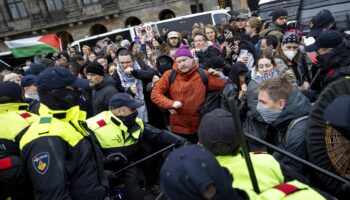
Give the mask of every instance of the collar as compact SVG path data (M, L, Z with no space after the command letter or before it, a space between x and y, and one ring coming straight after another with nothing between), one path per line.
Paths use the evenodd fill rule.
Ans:
M0 108L0 113L4 113L10 111L29 110L27 109L29 109L29 105L26 103L3 103L5 104L0 104L1 105Z
M79 106L74 106L67 110L52 110L50 109L45 105L41 103L39 108L39 112L40 116L44 115L53 117L63 121L70 122L78 131L82 133L86 133L86 132L83 127L82 129L81 123L85 122L86 118L86 112L80 110Z
M136 120L137 119L136 117L134 126L129 129L128 128L118 117L114 116L112 112L110 111L108 111L107 115L107 119L109 120L116 125L120 127L122 128L120 129L122 129L126 128L124 129L126 130L130 133L132 133L140 129L141 129L140 125L138 124Z

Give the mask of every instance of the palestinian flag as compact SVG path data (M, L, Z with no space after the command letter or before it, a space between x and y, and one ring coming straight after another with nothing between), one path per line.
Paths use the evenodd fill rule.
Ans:
M9 41L5 41L5 44L9 47L12 52L12 53L16 58L23 57L28 57L38 55L42 55L52 53L58 53L62 50L60 38L55 35L56 34L52 34L48 35L16 40Z

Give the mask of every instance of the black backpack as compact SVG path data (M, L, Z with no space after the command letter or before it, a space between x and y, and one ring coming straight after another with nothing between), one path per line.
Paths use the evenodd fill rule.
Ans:
M201 116L203 116L216 108L220 108L222 104L223 98L223 97L222 93L223 89L216 91L209 91L208 88L208 79L204 69L200 68L197 69L202 81L206 88L206 96L205 101L199 110ZM175 70L172 69L169 78L169 85L171 85L175 80L177 74Z

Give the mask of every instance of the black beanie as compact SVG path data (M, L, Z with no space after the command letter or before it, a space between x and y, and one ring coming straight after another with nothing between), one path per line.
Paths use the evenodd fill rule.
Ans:
M86 73L92 73L102 76L104 76L105 72L104 74L104 69L102 65L99 63L95 61L96 62L93 62L87 65L86 69Z
M280 8L276 8L269 16L272 16L272 22L275 22L279 17L284 16L288 16L288 14L287 10L283 9L285 8L278 7Z
M13 82L6 81L1 83L0 84L0 103L6 103L17 102L21 102L22 100L22 89L19 84L17 84Z

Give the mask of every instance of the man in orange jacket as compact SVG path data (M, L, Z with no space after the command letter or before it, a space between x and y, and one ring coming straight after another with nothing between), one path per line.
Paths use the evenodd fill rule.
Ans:
M207 88L203 82L198 70L198 64L195 60L188 46L180 46L177 50L174 56L175 61L173 68L177 75L172 83L169 82L172 70L166 71L156 84L152 91L151 98L154 103L161 108L169 110L171 114L170 117L170 127L171 131L185 138L194 143L198 141L197 131L200 120L200 115L199 110L201 105L204 103L207 90L212 91L219 90L224 87L225 81L214 75L210 74L206 71L203 70L207 77L208 81Z

